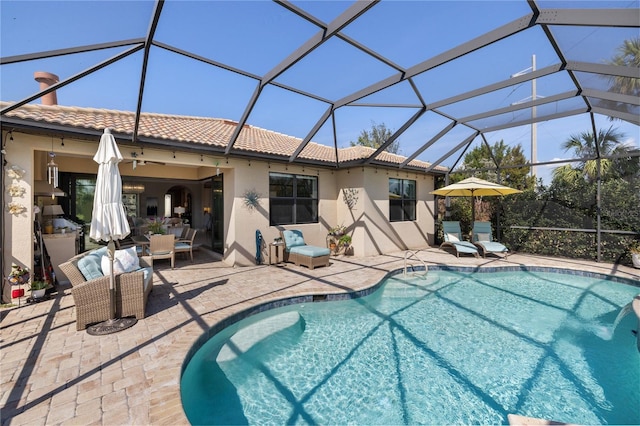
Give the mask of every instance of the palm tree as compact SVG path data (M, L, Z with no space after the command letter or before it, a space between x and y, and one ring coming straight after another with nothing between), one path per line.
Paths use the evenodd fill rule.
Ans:
M621 143L626 135L611 127L605 131L601 129L598 132L597 143L593 133L585 132L575 135L571 135L569 139L564 142L562 146L565 151L573 151L576 157L584 159L577 167L566 166L558 168L554 170L554 178L558 177L564 180L570 181L576 178L576 171L580 171L585 179L592 182L597 178L598 161L594 159L600 157L601 172L602 176L606 176L614 171L614 163L611 159L601 158L613 155L623 154L627 152L626 147Z
M617 48L618 54L613 57L609 63L611 65L639 68L640 66L640 37L633 39L624 41L622 45ZM640 96L640 79L627 77L616 76L610 78L612 85L609 90L618 93L626 95L636 96Z
M626 40L617 48L617 54L610 59L607 63L615 66L636 68L640 67L640 37ZM617 75L618 76L601 76L608 80L610 84L608 91L613 93L637 97L640 96L640 79L636 78ZM603 100L600 101L604 107L628 113L632 112L631 105L625 102L618 102L611 100ZM610 122L620 119L613 117L609 117Z

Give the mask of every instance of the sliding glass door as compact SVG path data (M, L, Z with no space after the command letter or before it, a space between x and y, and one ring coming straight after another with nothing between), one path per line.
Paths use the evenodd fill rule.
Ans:
M222 254L224 253L224 220L223 187L223 174L221 174L212 177L211 184L212 193L211 198L211 246L213 251Z

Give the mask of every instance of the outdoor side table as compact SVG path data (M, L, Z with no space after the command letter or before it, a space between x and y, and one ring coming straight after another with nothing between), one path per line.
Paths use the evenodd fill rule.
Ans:
M276 264L280 263L283 261L284 253L280 254L280 249L281 247L283 251L284 249L284 242L280 241L281 242L273 242L269 243L269 265L272 265L272 248L275 248L275 256Z

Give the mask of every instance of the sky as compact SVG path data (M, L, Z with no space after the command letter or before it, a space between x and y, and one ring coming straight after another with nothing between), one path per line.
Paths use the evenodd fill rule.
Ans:
M340 39L329 40L273 80L280 85L292 87L316 97L310 98L274 85L265 86L246 123L304 139L331 103L398 72L393 65L406 69L532 12L525 0L506 1L382 1L345 28L341 33L383 55L392 65L382 63ZM257 86L257 81L318 32L318 27L271 1L180 1L166 1L154 40L244 71L235 73L154 46L150 51L142 111L239 120ZM0 0L0 50L3 57L145 37L155 5L152 1L23 1ZM412 81L426 104L505 79L531 66L534 54L537 70L560 62L542 29L535 27L416 76ZM58 91L58 102L63 105L135 111L143 56L139 51ZM335 110L335 133L339 147L346 147L375 122L396 131L417 111L421 101L410 83L405 81L358 101L369 106L346 106ZM0 101L18 101L39 91L33 76L34 71L50 71L64 80L126 50L126 46L0 66ZM602 63L611 58L622 40L638 36L638 29L550 26L568 60ZM538 161L552 161L569 157L559 145L571 135L592 129L587 115L537 123ZM525 83L476 99L440 108L445 115L464 116L511 105L532 96L531 83ZM447 117L428 111L400 137L401 153L408 156L423 146L451 122ZM353 3L340 1L296 1L291 3L328 24ZM468 127L458 126L419 155L418 160L437 161L472 132ZM487 133L489 144L502 140L510 146L521 145L528 154L531 143L531 125ZM565 72L537 79L536 97L549 96L576 88ZM638 1L539 2L541 7L638 8ZM626 135L626 143L639 148L640 133L637 126L596 116L597 127L615 126ZM334 131L331 119L314 136L312 141L333 146ZM575 101L567 100L537 108L539 115L575 109ZM592 87L605 91L607 82L592 76L584 76ZM530 117L530 109L506 118L513 122ZM547 180L551 167L540 166L537 173ZM450 167L459 156L457 152L442 164ZM395 104L395 108L373 106L369 104ZM489 126L497 124L489 120L478 124ZM477 137L472 146L482 142Z

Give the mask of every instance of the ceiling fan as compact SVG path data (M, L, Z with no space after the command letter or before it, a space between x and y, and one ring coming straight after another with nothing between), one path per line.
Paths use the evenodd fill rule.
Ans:
M127 162L128 163L132 163L132 166L134 170L135 170L137 166L144 166L148 164L166 165L162 162L153 161L149 161L142 159L138 159L138 155L136 151L132 152L131 153L132 160Z

